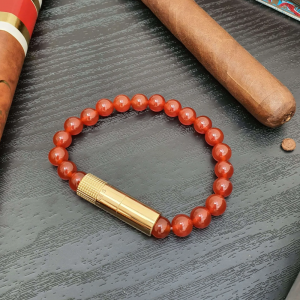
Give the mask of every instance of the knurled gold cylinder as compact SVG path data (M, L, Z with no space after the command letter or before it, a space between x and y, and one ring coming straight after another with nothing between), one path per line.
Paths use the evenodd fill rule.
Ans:
M160 213L147 206L135 199L118 190L92 174L87 174L82 179L77 189L77 195L108 212L123 221L147 235L150 236L153 228L160 215Z

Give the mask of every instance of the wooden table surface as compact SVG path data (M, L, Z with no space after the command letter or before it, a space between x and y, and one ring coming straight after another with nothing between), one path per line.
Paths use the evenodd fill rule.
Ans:
M52 0L44 3L35 29L0 149L0 267L0 298L4 300L49 299L103 300L137 299L141 300L234 299L285 299L300 269L300 130L300 114L296 114L292 121L278 129L269 129L258 123L196 60L164 27L139 0ZM64 120L70 116L78 116L84 108L94 106L99 98L113 99L118 94L132 95L141 92L149 96L155 93L180 100L184 106L191 106L200 114L208 115L216 126L225 132L225 142L232 146L235 171L233 179L234 191L228 199L228 208L224 216L214 218L212 224L206 230L194 230L189 237L181 239L171 235L162 241L147 237L76 196L69 188L68 183L60 180L46 157L53 146L52 139L54 132L62 129ZM188 214L196 205L203 205L215 179L211 149L195 131L160 113L128 111L99 121L95 128L85 128L69 149L70 157L82 171L90 172L163 213L169 219L179 213ZM252 0L196 1L267 68L290 89L300 105L300 54L299 23ZM288 137L293 138L298 142L298 148L293 153L286 153L280 148L281 140Z

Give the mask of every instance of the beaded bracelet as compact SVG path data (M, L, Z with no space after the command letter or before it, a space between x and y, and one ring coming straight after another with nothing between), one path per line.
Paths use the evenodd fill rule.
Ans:
M228 161L231 156L231 150L229 146L222 143L224 138L223 132L217 128L212 128L212 121L206 116L196 117L195 111L190 107L182 108L180 102L173 99L166 102L162 96L157 94L149 98L142 94L137 94L130 100L126 95L118 95L113 102L107 99L102 99L97 102L96 109L88 108L82 111L80 118L70 117L64 123L64 131L58 131L52 139L56 147L51 150L48 157L53 166L58 166L58 176L64 180L69 180L69 184L72 190L76 191L79 196L110 213L146 234L159 238L164 238L169 235L171 229L178 237L184 237L190 234L194 226L202 229L207 227L211 221L211 216L218 216L224 213L226 208L226 202L224 198L230 195L232 191L232 184L229 180L234 171L232 164ZM178 117L180 122L184 125L193 125L195 130L201 134L205 134L205 140L212 148L212 156L217 162L215 169L216 179L213 185L214 194L210 195L206 200L205 207L199 206L194 208L189 216L182 214L176 215L171 223L156 211L114 188L92 174L87 174L83 172L78 172L75 164L68 160L69 156L66 148L72 144L72 135L78 135L83 129L84 125L91 126L96 124L100 116L106 117L112 114L114 109L119 112L127 112L131 107L137 111L142 111L148 108L155 112L164 111L168 117Z

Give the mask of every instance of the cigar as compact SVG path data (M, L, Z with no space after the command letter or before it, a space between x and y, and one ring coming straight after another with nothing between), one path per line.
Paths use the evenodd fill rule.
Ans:
M28 47L40 8L41 8L42 0L11 0L7 1L0 1L0 84L0 141L1 139L16 88L20 74L28 48Z
M208 71L261 123L272 128L279 126L290 120L294 114L296 109L296 103L294 98L290 91L277 79L268 71L228 33L202 9L192 0L142 0L171 32L177 37Z

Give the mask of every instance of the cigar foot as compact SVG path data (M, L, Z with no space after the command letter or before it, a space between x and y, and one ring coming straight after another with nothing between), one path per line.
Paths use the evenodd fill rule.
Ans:
M289 112L291 113L287 114L282 123L283 124L289 121L290 121L290 119L294 116L295 112L296 111L292 112Z
M287 101L283 101L283 105L281 105L279 109L271 111L273 110L270 107L268 111L269 112L269 116L264 122L264 119L260 120L263 124L269 127L274 128L278 127L291 120L291 119L294 115L296 110L296 105L295 100L291 99L287 99Z

